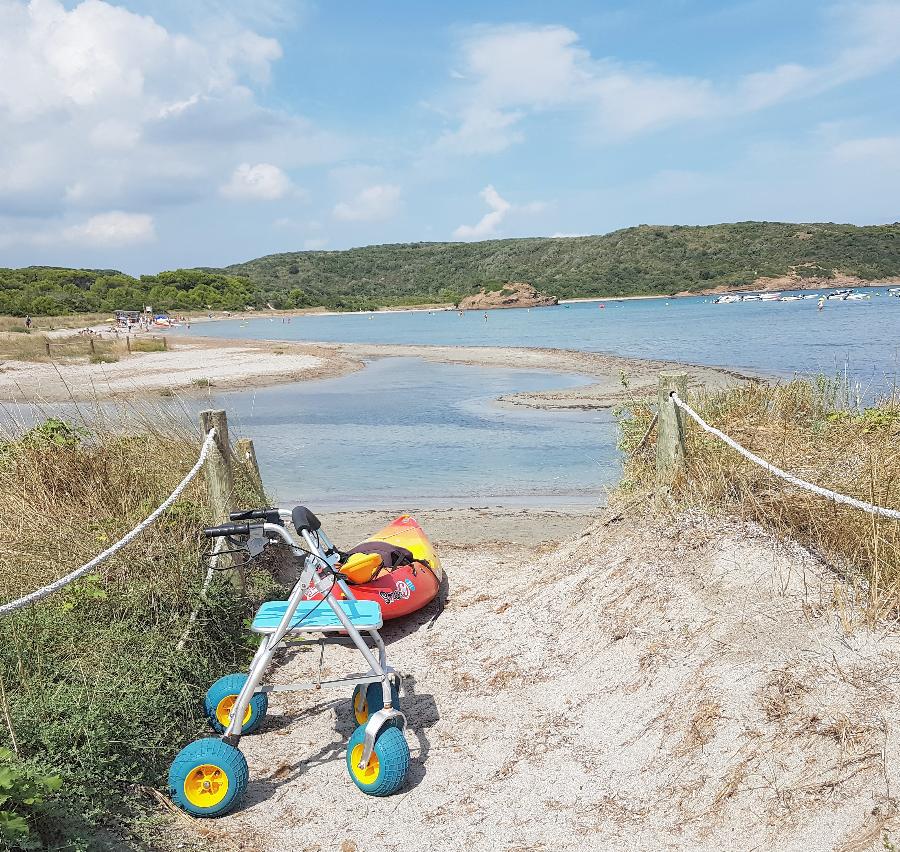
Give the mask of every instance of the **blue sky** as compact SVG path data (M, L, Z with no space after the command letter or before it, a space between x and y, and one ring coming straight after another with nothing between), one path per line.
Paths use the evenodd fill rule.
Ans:
M876 223L900 220L900 0L873 2L566 2L284 2L277 0L110 1L0 0L0 266L42 263L120 268L135 274L191 265L222 265L274 252L411 241L600 233L639 223L697 224L750 219Z

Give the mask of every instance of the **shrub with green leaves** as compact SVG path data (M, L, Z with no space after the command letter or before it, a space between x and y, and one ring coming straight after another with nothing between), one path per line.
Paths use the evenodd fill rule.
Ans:
M46 800L61 787L62 780L59 776L42 774L22 761L9 749L0 748L0 843L5 848L27 850L44 848L38 825L45 811Z

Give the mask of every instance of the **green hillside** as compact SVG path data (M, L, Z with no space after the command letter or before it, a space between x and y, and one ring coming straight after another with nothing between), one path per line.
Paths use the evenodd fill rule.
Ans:
M795 265L808 275L830 275L833 269L871 279L900 274L900 224L860 227L850 225L749 222L707 226L638 226L599 236L494 240L474 243L419 243L375 246L332 252L303 252L272 255L228 267L230 273L245 275L264 290L301 288L315 303L343 307L456 301L483 284L498 281L524 281L559 298L669 293L717 286L744 287L759 276L781 275Z
M638 226L599 236L494 240L474 243L416 243L372 246L341 251L296 252L271 255L228 267L169 271L136 279L113 270L77 270L42 267L0 271L0 314L35 315L139 308L147 303L160 310L242 309L246 306L288 308L321 306L346 310L396 305L454 302L484 285L497 286L497 282L524 281L559 298L653 294L695 291L716 286L744 288L759 276L776 276L794 269L807 276L830 276L834 270L872 280L900 274L900 224L860 227L849 225L746 222L706 226Z

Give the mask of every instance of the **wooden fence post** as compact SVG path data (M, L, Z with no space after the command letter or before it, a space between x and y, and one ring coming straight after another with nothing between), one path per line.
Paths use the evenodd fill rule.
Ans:
M675 390L682 399L686 398L688 377L686 373L661 373L659 377L658 394L657 457L657 484L659 488L666 489L670 487L684 462L684 434L682 412L671 399L671 392Z
M130 336L126 333L126 345L127 351L130 355L132 351L131 346Z
M232 508L233 477L232 464L232 456L228 432L227 416L224 410L205 410L200 412L201 431L204 438L214 426L216 430L214 441L206 460L205 469L209 498L215 522L220 523L228 521L228 515ZM243 590L243 579L239 564L230 559L230 568L227 572L230 580L237 587ZM224 569L228 568L228 555L219 558L219 568Z
M92 335L89 339L89 350L92 355L96 353L95 341Z
M49 339L45 339L46 354L49 356L51 355L51 345Z
M241 438L236 443L236 453L238 460L245 468L253 486L258 496L261 501L265 500L265 493L252 439Z

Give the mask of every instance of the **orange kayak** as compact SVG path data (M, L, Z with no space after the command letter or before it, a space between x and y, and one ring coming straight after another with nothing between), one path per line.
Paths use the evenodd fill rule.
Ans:
M443 573L440 562L429 539L414 518L404 515L397 518L390 524L367 538L366 542L380 541L405 548L411 552L415 561L411 564L397 567L390 571L383 571L376 577L368 582L350 586L356 599L377 601L381 608L384 621L405 616L423 607L434 599L438 592ZM335 588L335 593L340 599L344 595ZM321 598L320 594L313 594L310 599Z

